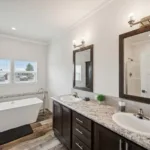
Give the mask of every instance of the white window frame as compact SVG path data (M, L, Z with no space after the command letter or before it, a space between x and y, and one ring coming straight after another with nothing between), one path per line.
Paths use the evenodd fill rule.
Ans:
M8 77L9 75L8 80L8 82L5 82L1 83L0 81L0 86L5 85L11 84L12 71L11 67L11 63L12 63L10 59L2 58L0 58L0 60L5 60L9 61L9 71L0 71L0 75L1 73L5 73L9 74Z
M31 83L37 83L37 78L38 70L37 65L37 61L32 61L28 60L30 61L26 60L15 60L13 64L13 83L18 84L25 84L23 83L27 84L25 83L31 84L29 83L33 84ZM15 62L17 62L18 61L23 62L27 62L36 63L36 70L34 71L16 71L15 68ZM33 73L35 75L35 79L32 81L16 81L15 78L15 74L17 73Z

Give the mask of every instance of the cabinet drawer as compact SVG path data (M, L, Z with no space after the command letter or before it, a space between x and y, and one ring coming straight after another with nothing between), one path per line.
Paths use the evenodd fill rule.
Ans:
M78 124L76 124L78 123L74 124L73 128L73 132L75 136L88 146L90 149L91 147L91 132L86 129Z
M84 127L90 131L91 131L91 127L92 121L89 119L88 119L85 117L75 112L73 112L73 120L74 124L77 123Z
M90 150L84 143L80 141L77 137L73 136L73 145L72 150Z

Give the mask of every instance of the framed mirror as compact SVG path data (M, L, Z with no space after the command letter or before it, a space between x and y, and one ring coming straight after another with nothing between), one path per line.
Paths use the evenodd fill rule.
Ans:
M91 46L84 47L77 50L73 51L73 55L74 71L73 84L73 88L82 90L87 91L93 92L93 45L89 45Z
M119 94L121 98L124 98L140 102L146 103L150 103L150 26L146 26L148 27L141 28L124 34L120 35L119 40Z

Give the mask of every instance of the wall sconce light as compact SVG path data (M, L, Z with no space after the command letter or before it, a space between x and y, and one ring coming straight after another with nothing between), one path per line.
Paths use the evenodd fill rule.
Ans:
M130 19L128 23L129 23L130 27L134 27L132 26L139 24L141 25L141 27L150 25L150 16L145 17L141 19L141 20L136 22L135 19L134 15L132 12L129 16L129 20Z
M135 17L133 13L132 12L129 16L129 22L128 22L130 26L131 28L135 22Z
M85 43L84 36L81 41L81 44L80 45L76 45L76 41L74 39L73 42L73 47L75 48L80 47L84 47Z

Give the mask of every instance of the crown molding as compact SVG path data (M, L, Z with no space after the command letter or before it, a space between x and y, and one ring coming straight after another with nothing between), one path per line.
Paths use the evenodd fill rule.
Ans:
M103 2L97 7L93 10L91 11L86 15L79 20L75 23L69 27L69 30L72 30L82 23L95 14L99 11L106 7L107 6L113 1L115 0L103 0Z
M99 11L106 7L107 6L112 2L115 0L103 0L102 5L101 3L98 7L91 11L86 15L80 19L75 23L73 24L61 33L60 34L56 34L51 37L51 39L53 39L66 35L68 35L69 32L73 30L82 23L86 21L87 19L91 17Z
M27 42L35 44L37 44L45 46L49 45L49 43L48 42L44 42L40 41L32 40L25 38L21 38L19 37L6 34L0 34L0 37L2 37L10 39L17 40L23 42Z

